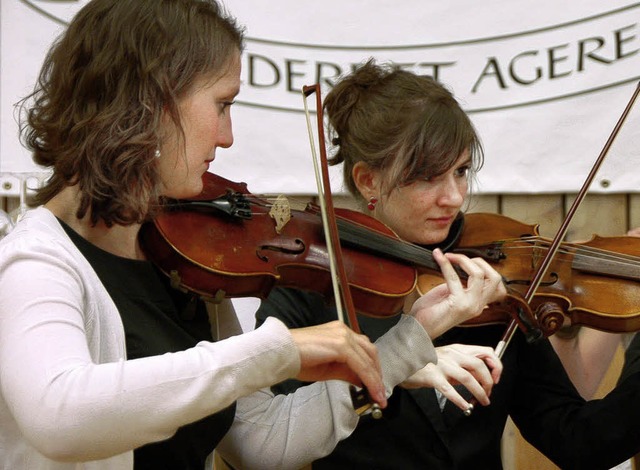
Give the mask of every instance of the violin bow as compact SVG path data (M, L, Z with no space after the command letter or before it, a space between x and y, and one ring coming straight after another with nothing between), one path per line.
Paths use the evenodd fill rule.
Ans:
M312 154L324 232L337 313L340 321L347 324L355 333L360 333L354 305L343 260L329 179L328 163L325 144L322 105L319 83L314 85L304 86L302 90L304 107ZM359 391L352 387L351 394L356 412L360 415L370 409L373 418L378 419L383 415L378 404L372 402L365 388ZM320 162L316 150L307 98L314 92L316 96L317 121ZM344 313L345 308L347 312L346 319Z
M601 151L576 198L572 204L559 229L554 237L546 254L543 258L535 273L523 298L526 303L530 304L533 299L540 284L558 250L572 220L574 215L586 196L589 188L602 164L622 126L633 106L640 92L640 81ZM518 328L517 320L511 319L502 337L494 350L497 356L501 359ZM470 407L463 412L466 417L472 414L476 400L472 398Z
M559 248L563 238L564 238L575 213L580 205L583 201L589 188L602 164L622 126L631 110L640 92L640 81L611 133L578 194L554 238L545 256L539 266L524 296L524 300L529 304L533 299L539 286ZM500 359L514 335L517 328L517 323L515 319L512 319L505 332L495 351Z

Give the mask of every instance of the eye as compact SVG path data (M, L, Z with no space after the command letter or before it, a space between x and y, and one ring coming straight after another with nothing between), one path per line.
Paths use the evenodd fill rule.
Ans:
M228 108L232 106L235 102L236 101L230 100L226 100L219 103L220 111L221 114L224 114L227 109Z
M468 165L463 165L455 170L455 172L456 176L461 177L466 177L470 171L470 166Z
M436 177L432 176L426 176L422 178L421 177L421 181L429 183L434 181Z

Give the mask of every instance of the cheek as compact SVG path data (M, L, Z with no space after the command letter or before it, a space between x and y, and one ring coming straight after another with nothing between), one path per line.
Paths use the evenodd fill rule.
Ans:
M417 225L421 221L430 216L433 209L436 205L436 199L429 191L422 191L420 192L416 192L405 198L403 205L400 206L400 209L406 218L413 222L413 225Z
M206 118L204 117L198 122L197 131L194 136L196 140L195 145L201 146L205 147L206 146L210 147L215 145L215 136L217 135L218 125L219 123L217 117L210 117Z
M221 124L221 120L226 119L226 117L219 114L217 109L209 105L198 117L197 127L198 127L201 138L206 138L208 142L213 141L218 133Z
M401 203L394 206L389 214L393 219L393 228L400 237L412 243L425 244L429 244L436 243L442 240L446 235L447 230L440 231L438 227L434 227L429 221L429 217L433 216L432 211L435 205L435 198L428 193L421 192L407 196L402 199Z
M183 127L188 150L201 149L211 144L216 132L218 124L218 118L216 108L208 104L208 101L203 99L202 102L193 103L188 112L183 115Z
M463 178L460 183L459 188L460 192L464 198L466 198L468 194L469 188L469 182L467 178Z
M419 208L419 206L413 198L408 195L399 195L395 194L385 200L381 201L381 206L382 210L380 214L380 219L393 230L398 234L410 232L414 226L418 224L418 218L422 212Z

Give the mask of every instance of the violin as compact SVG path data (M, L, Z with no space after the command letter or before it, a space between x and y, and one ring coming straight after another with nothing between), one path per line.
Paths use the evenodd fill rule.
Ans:
M333 295L322 223L316 206L309 204L305 210L275 209L278 205L249 193L245 183L236 183L211 173L205 173L203 177L204 188L200 195L189 201L175 201L151 223L144 224L141 231L141 240L147 256L172 280L173 285L218 300L227 297L266 297L274 286L291 287L319 292L329 299ZM418 272L412 265L385 257L381 257L374 252L345 246L343 252L353 303L357 310L370 316L386 316L398 314L402 309L406 296L415 290ZM338 224L359 227L367 233L379 233L392 237L392 232L384 224L363 214L345 209L336 209Z
M172 285L218 301L226 297L266 297L274 286L290 287L318 292L328 299L332 298L332 289L328 272L328 260L321 221L316 205L308 204L304 210L286 209L287 217L281 216L276 204L248 193L246 184L233 182L215 174L207 173L203 176L204 188L200 195L190 200L174 201L151 223L143 224L140 236L146 255L171 279ZM428 279L440 285L443 281L438 266L432 256L431 250L399 239L391 229L373 217L351 210L337 208L336 220L354 306L357 311L368 316L381 317L396 315L402 311L406 297L414 292L418 283L418 267L424 287L426 271L435 273ZM514 318L531 341L541 336L530 308L518 294L509 294L503 301L491 304L491 312L501 318ZM458 274L466 280L466 273L458 269Z
M640 330L640 239L636 237L607 237L593 236L591 240L579 243L562 242L558 251L530 303L537 322L545 336L551 335L563 326L582 325L610 332L631 332ZM524 295L540 262L548 252L551 240L539 236L538 225L528 225L499 214L471 213L464 216L464 227L453 249L470 257L481 257L491 264L503 277L508 287ZM483 314L466 322L471 325L511 321L510 316L488 307ZM437 281L431 272L419 274L418 287L419 292L427 292Z
M281 228L272 212L273 203L250 194L245 183L236 183L211 173L205 173L203 193L193 199L170 204L165 212L142 228L141 235L146 254L179 287L219 300L225 297L266 297L274 286L291 287L315 291L328 298L332 296L321 224L315 205L308 204L305 210L290 210L290 219ZM521 328L535 337L552 335L564 325L581 325L612 332L640 331L640 239L636 237L595 237L583 243L563 243L531 303L531 315L517 297L527 288L538 261L546 254L550 240L539 236L538 225L528 225L499 214L473 213L464 215L464 223L452 243L451 251L485 259L500 273L511 293L505 301L489 305L481 315L464 323L468 326L509 322L516 314ZM355 307L362 314L383 317L397 314L402 310L405 299L416 288L420 295L443 282L430 250L401 240L387 226L370 216L346 209L335 209Z

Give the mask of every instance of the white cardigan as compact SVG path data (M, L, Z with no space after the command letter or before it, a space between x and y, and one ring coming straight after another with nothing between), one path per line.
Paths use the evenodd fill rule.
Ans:
M203 342L186 351L127 361L124 332L119 313L94 271L47 208L39 208L29 212L9 235L0 242L0 461L5 469L132 469L132 450L142 445L171 437L179 427L212 414L238 400L235 423L219 447L224 456L241 468L296 468L330 452L340 439L347 437L358 424L345 383L337 381L314 384L288 396L275 396L263 388L296 375L300 366L296 348L286 327L273 317L254 331L213 343ZM395 385L436 357L431 341L415 320L404 316L399 325L378 341L388 394Z

